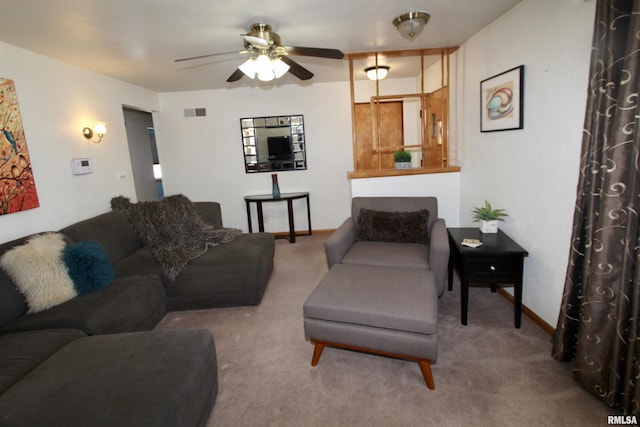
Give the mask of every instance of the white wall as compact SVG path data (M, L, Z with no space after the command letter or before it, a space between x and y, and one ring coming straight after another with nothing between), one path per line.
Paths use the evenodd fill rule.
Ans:
M163 185L167 195L181 193L194 200L213 200L222 203L224 226L248 230L244 195L271 193L271 173L245 173L240 128L240 118L303 114L304 122L308 170L279 172L278 177L281 192L309 191L313 230L334 229L349 215L350 189L346 174L353 169L349 82L303 85L286 85L270 89L242 88L160 94L160 112L154 114L159 156L163 171ZM264 205L265 230L272 232L288 231L286 203L270 203ZM294 205L296 230L307 229L306 208L301 200ZM207 117L184 117L184 109L206 107Z
M429 196L434 196L438 198L438 217L445 219L447 227L459 227L460 205L460 182L461 174L457 172L448 173L428 174L370 178L362 179L355 179L351 181L352 197L381 196L406 196L410 197Z
M158 108L157 97L155 93L59 62L0 42L0 60L2 77L14 80L40 204L39 208L0 216L0 242L41 231L54 230L110 209L109 202L112 196L121 194L135 199L122 110L123 104L150 110ZM82 135L83 126L92 126L95 121L106 121L108 132L101 144L89 143ZM69 160L89 156L93 162L93 174L73 177ZM124 171L129 178L125 183L116 181L116 171Z
M460 223L464 226L476 226L471 220L471 210L487 199L496 207L505 208L510 215L501 227L531 254L525 261L523 302L548 323L555 326L564 285L569 249L573 211L578 175L582 125L584 117L595 1L577 4L567 0L525 0L488 27L464 43L457 56L457 93L454 108L457 126L453 132L458 138L461 172ZM524 130L479 133L480 81L521 64L525 65L524 102Z

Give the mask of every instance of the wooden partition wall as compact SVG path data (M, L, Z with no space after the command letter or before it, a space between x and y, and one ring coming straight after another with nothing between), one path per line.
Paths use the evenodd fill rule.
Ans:
M450 56L457 48L439 48L402 51L370 52L350 54L349 59L351 89L354 168L350 178L373 176L395 175L400 173L394 169L393 152L400 150L410 151L414 157L412 170L400 172L405 174L449 171L448 157L449 137L449 76ZM384 80L367 81L361 68L388 64L390 68L388 77Z

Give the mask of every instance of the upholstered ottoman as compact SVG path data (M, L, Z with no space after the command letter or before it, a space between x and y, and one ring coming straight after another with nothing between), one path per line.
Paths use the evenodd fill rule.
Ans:
M303 308L305 337L315 345L311 365L316 366L325 346L342 348L401 358L418 362L428 389L435 389L431 369L431 362L435 362L437 357L437 319L438 297L432 272L428 270L336 264L329 271L305 302Z

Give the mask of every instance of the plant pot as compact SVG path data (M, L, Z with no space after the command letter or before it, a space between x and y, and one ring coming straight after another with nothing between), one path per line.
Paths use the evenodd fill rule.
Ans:
M482 233L497 233L498 231L498 221L496 220L486 221L484 220L480 222L480 226L479 229L480 229Z
M410 162L395 162L395 169L398 170L404 170L411 169L412 167L412 163Z

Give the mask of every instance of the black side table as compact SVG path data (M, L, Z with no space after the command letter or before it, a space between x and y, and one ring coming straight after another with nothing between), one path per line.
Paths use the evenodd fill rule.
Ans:
M252 225L250 203L256 203L259 231L264 233L264 224L262 203L267 202L279 202L286 201L287 205L289 225L289 243L295 243L295 230L293 208L293 200L306 198L307 208L308 230L308 235L312 235L309 193L307 192L301 192L297 193L284 193L278 198L274 198L272 194L256 195L244 196L246 206L249 232L253 233Z
M477 228L449 228L450 255L448 269L448 289L452 290L453 271L455 267L460 275L461 285L461 321L462 325L467 325L468 295L469 284L473 282L488 283L494 293L497 285L508 285L514 287L514 322L516 329L521 327L521 319L523 272L524 257L528 256L528 252L520 246L501 230L496 233L483 233ZM464 238L480 240L483 244L476 248L466 247L461 244Z

